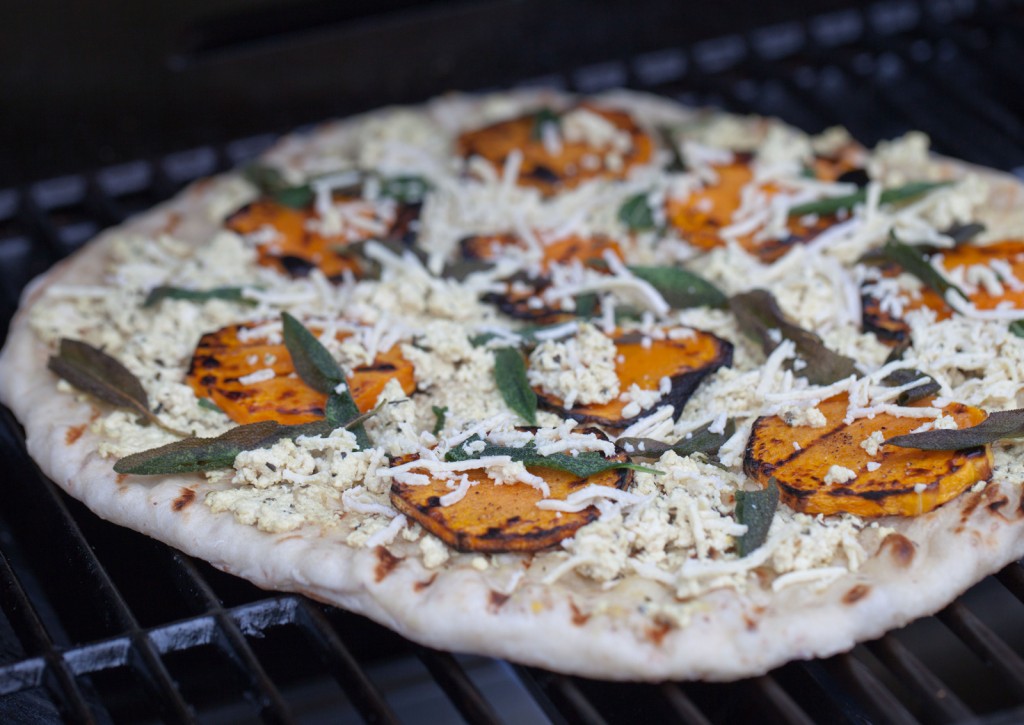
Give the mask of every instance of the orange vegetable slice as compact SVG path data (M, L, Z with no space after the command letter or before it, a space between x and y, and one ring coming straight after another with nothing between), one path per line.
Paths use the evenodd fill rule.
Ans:
M988 446L955 451L931 451L882 445L874 457L860 444L877 430L887 439L908 433L920 426L926 419L893 416L885 413L844 423L849 398L844 394L822 402L818 407L826 419L825 427L789 426L778 416L763 417L755 421L745 454L744 469L748 476L765 485L773 477L777 483L782 500L794 510L813 515L848 513L866 517L890 515L913 516L927 512L955 498L976 483L992 476L992 456ZM954 402L942 410L953 417L961 428L974 426L986 418L985 411ZM857 476L849 481L824 483L833 464L848 469ZM930 397L913 405L925 406L931 402ZM874 471L868 469L868 463L879 464Z
M361 203L358 198L335 195L334 203L354 203L352 214L371 226L379 226L387 231L383 234L373 234L367 227L346 223L339 234L325 234L310 228L310 223L320 219L313 207L298 209L284 205L268 197L261 198L243 207L224 221L227 228L240 234L250 234L268 228L276 231L276 239L257 245L258 263L294 277L306 276L313 268L318 268L330 279L337 281L348 271L358 279L366 273L366 263L345 249L346 245L372 238L408 240L410 223L419 216L419 205L399 204L388 214L389 206Z
M461 134L457 141L458 153L464 157L478 156L490 162L500 174L508 156L514 150L519 150L523 156L518 177L518 184L539 189L546 196L573 188L586 181L599 178L622 179L634 166L648 162L652 159L654 145L650 136L624 111L605 109L584 104L580 106L598 115L630 136L631 144L628 150L619 155L621 164L610 165L608 159L611 146L597 146L581 141L568 142L563 137L557 153L551 153L536 131L537 113L531 113Z
M203 335L193 355L186 380L197 396L209 398L234 421L240 424L271 420L286 424L309 422L323 417L327 396L310 387L296 375L292 360L284 343L268 343L265 338L241 339L239 332L256 326L252 324L237 324ZM415 390L414 366L401 355L400 348L396 346L376 357L372 364L355 368L347 380L354 401L361 412L369 411L390 379L398 379L407 395ZM263 369L270 369L276 374L273 378L244 382L243 378ZM339 333L339 339L344 339L348 333Z
M692 335L675 339L650 340L646 345L642 336L635 332L616 331L612 336L617 352L615 371L620 383L620 390L626 392L634 383L642 390L658 390L663 377L668 377L671 383L671 391L658 402L658 406L669 404L673 406L677 418L687 401L705 377L721 367L731 365L733 350L732 344L710 333L694 330ZM540 406L584 423L595 424L614 429L625 428L652 411L648 409L629 416L624 413L629 403L616 398L606 403L594 403L565 408L563 400L539 387L534 387Z
M536 504L545 497L539 489L524 483L497 484L481 470L466 473L474 483L461 500L448 506L441 506L441 497L452 492L446 480L432 479L427 485L415 485L393 482L390 496L393 507L458 551L488 553L537 551L554 545L571 536L581 527L597 519L599 513L595 505L578 512L559 512L537 508ZM624 490L632 483L633 471L626 469L609 470L586 478L580 478L568 472L531 466L529 472L544 478L550 489L550 499L564 500L572 493L592 484L613 487ZM625 456L621 454L608 460L626 460Z

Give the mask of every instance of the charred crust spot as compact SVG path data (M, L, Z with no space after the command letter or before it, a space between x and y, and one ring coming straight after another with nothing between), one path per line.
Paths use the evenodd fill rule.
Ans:
M663 641L666 636L674 627L672 623L666 620L658 618L654 620L651 626L646 629L645 634L648 640L653 644L660 647Z
M571 618L572 624L576 626L581 626L585 625L591 616L580 611L574 601L570 600Z
M758 623L756 619L745 613L744 612L743 618L745 626L748 631L753 631L757 629Z
M67 429L65 436L66 445L71 445L77 441L84 433L86 427L85 423L77 426L72 426Z
M1009 503L1009 499L1004 496L987 504L986 508L994 514L1002 516L1000 510Z
M192 503L196 497L196 493L194 489L188 488L186 487L181 489L179 496L172 502L172 509L175 511L181 511Z
M424 581L419 581L413 583L413 588L415 592L421 592L431 586L437 578L437 574L435 573L428 579Z
M888 549L890 554L897 564L903 567L909 567L913 560L916 550L916 545L904 535L897 533L891 533L881 542L880 551Z
M377 556L378 562L375 568L375 581L379 583L391 573L398 565L402 560L402 558L395 556L383 546L378 546L375 551Z
M494 590L489 591L489 602L488 606L489 610L493 612L498 610L507 602L511 595L504 594Z
M964 504L961 514L961 523L966 523L977 507L982 503L984 491L973 493L968 497Z
M842 598L843 603L847 605L852 605L858 601L869 595L871 590L870 586L863 584L857 584L847 591Z
M127 474L122 473L118 473L115 479L115 480L118 485L123 484L127 478Z

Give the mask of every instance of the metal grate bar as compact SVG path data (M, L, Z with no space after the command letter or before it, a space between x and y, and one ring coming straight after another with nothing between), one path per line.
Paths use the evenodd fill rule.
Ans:
M463 717L471 724L492 724L502 722L491 706L452 655L417 646L417 655L440 686L450 698Z
M904 645L895 637L888 635L873 644L872 649L886 665L896 673L903 684L910 688L920 699L921 705L929 719L939 722L959 722L973 717L973 713L948 686L944 683L930 670Z
M919 721L910 713L899 699L872 673L868 666L849 653L833 658L846 680L852 684L866 699L867 703L873 710L879 721L899 725L917 725Z
M997 635L990 629L960 601L956 601L938 614L939 619L945 624L1001 676L1019 698L1024 698L1024 661Z
M663 683L659 688L661 693L684 725L711 725L711 722L692 701L679 684L675 683Z
M524 675L524 679L532 682L553 706L554 712L565 721L573 723L584 723L588 725L604 725L606 721L570 677L534 668L521 667L517 668Z
M778 721L788 723L792 725L813 725L813 721L771 675L764 675L753 680L752 684L759 696L774 710L778 717Z
M321 659L347 694L366 721L370 723L396 723L397 719L381 693L367 675L317 606L307 600L303 599L298 602L296 622L309 632Z

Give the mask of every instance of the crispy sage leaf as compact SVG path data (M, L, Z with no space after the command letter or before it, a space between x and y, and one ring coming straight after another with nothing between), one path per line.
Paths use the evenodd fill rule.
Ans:
M575 308L574 309L574 315L580 318L587 319L592 318L597 308L598 298L597 293L584 293L574 297Z
M737 522L747 526L747 531L737 539L736 546L739 557L745 557L765 543L779 500L779 491L775 479L771 478L766 488L756 491L737 490L736 495L735 517Z
M955 290L962 298L967 299L966 295L954 284L948 280L934 268L921 251L917 247L903 243L891 232L882 250L882 257L898 265L906 272L915 276L924 284L944 298L948 290Z
M515 347L503 347L494 350L495 364L494 372L496 384L506 404L524 420L531 425L536 425L537 396L530 386L527 378L525 361L522 355Z
M198 399L198 406L211 411L220 413L226 415L222 409L218 406L211 399L203 397Z
M965 224L954 224L943 232L947 236L953 239L954 245L958 247L968 243L975 237L986 229L986 226L981 223L974 222Z
M270 197L282 205L294 208L305 208L313 202L314 192L309 184L292 185L287 182L279 170L259 163L254 163L246 167L243 171L244 176L264 194Z
M701 277L691 272L675 267L631 266L627 269L636 276L652 285L672 308L678 309L703 306L714 307L724 307L729 299L717 287Z
M1020 320L1016 320L1009 324L1009 331L1013 334L1019 337L1024 337L1024 321Z
M297 373L306 384L321 393L330 394L340 384L345 382L344 374L339 365L318 339L295 318L287 312L282 312L283 336L285 344L290 354Z
M797 372L816 385L826 385L857 374L854 361L827 348L817 335L796 325L785 318L773 296L765 290L757 289L731 297L728 303L744 333L761 343L762 348L767 356L780 344L773 337L771 330L777 330L785 338L794 342L798 355L807 365Z
M659 126L656 130L663 145L671 153L671 161L665 170L669 172L679 173L687 170L686 164L682 156L674 134L673 129L667 126Z
M922 380L921 384L900 393L896 399L896 405L905 406L922 399L937 394L942 387L932 377L914 369L906 368L894 371L882 379L882 383L890 387L897 387L908 384L917 380Z
M128 408L147 420L176 435L188 435L163 424L149 406L148 397L140 381L116 359L85 342L64 338L60 340L58 354L50 357L47 364L48 369L75 387L117 407Z
M620 438L616 440L617 447L625 452L632 458L660 458L665 452L672 451L681 457L685 457L697 453L712 455L716 454L720 448L735 432L735 422L730 419L721 433L713 433L709 431L712 422L692 432L689 438L682 438L675 443L671 444L647 438Z
M848 210L865 201L867 197L867 190L863 188L856 192L848 195L827 198L795 206L789 210L789 216L802 216L811 214L826 215L833 214L841 210ZM884 190L880 196L880 203L894 203L909 200L922 195L937 188L947 186L953 182L946 181L942 182L912 182L902 186Z
M978 425L968 428L952 430L934 430L897 436L886 440L884 444L926 450L959 450L983 445L1001 440L1024 437L1024 408L990 413L987 418Z
M420 204L432 187L424 177L416 175L402 175L398 176L381 178L379 193L381 197L389 198L404 204Z
M432 406L432 411L435 416L435 424L432 430L432 434L436 436L443 430L445 424L448 411L448 407L446 406L441 407L437 406Z
M556 129L560 129L561 121L559 114L552 109L547 107L542 107L533 114L533 125L531 131L531 139L535 141L539 141L543 139L543 127L547 124L555 124Z
M535 445L532 441L521 447L498 446L488 443L480 452L470 453L465 450L467 445L480 440L480 436L474 436L459 446L448 451L444 457L448 462L462 461L491 456L509 456L513 461L520 462L526 467L534 466L564 471L580 477L585 478L610 470L619 469L628 469L660 475L660 471L624 461L609 461L596 451L582 452L575 456L564 453L542 455L537 452Z
M633 231L643 231L655 229L654 212L650 205L646 193L641 193L630 197L620 206L618 213L618 219L629 229Z
M244 288L238 287L219 287L207 290L194 290L170 286L158 286L151 290L143 303L143 307L151 307L166 299L183 300L200 303L215 299L251 305L256 302L243 297Z

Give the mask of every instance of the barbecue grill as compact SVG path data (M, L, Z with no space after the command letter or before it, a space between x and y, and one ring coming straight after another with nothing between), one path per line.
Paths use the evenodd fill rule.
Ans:
M148 12L149 27L138 27L138 3L110 2L87 18L51 18L46 8L23 8L0 35L12 58L0 77L8 142L0 152L0 329L4 332L26 282L103 229L172 195L185 184L251 159L286 129L396 101L415 102L450 88L474 90L517 84L547 85L585 92L626 85L692 103L778 116L810 132L841 123L867 145L917 127L930 133L937 151L1024 175L1024 3L1017 1L881 2L857 8L833 1L812 4L704 3L697 9L646 0L629 5L571 0L551 5L525 0L417 4L401 0L362 5L294 1L278 5L186 2ZM136 533L106 524L45 479L27 457L19 424L2 410L0 449L6 471L0 491L0 719L6 722L211 722L432 721L675 722L690 723L778 722L1013 723L1024 719L1024 567L1015 562L933 616L828 660L791 663L764 676L730 684L676 683L649 685L599 682L420 647L363 618L294 595L262 591Z

